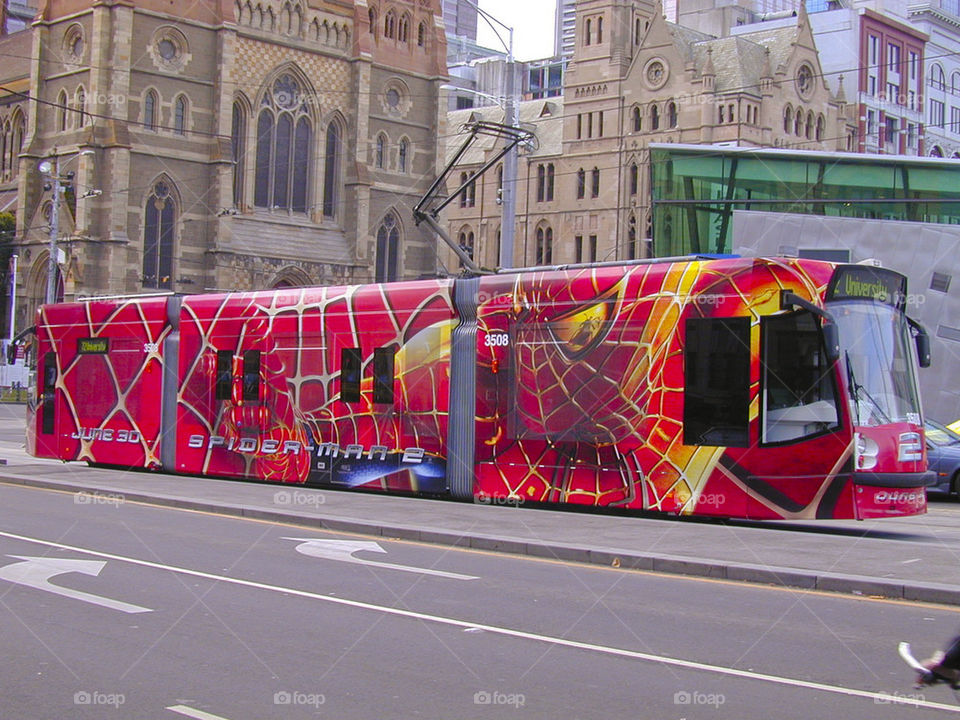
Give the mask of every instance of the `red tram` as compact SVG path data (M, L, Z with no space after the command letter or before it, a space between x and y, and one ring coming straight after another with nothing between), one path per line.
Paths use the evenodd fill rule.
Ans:
M37 456L180 473L482 499L577 504L740 518L867 518L925 513L926 462L916 368L929 362L928 337L905 315L906 279L892 270L803 259L689 258L534 270L469 278L227 294L102 299L42 306L35 326L39 382L28 408L28 451Z

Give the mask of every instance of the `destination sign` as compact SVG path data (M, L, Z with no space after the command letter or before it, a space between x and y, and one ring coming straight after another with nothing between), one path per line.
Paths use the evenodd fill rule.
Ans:
M109 342L108 338L79 338L77 341L77 354L107 354L109 350Z
M891 270L875 267L855 265L845 265L837 268L828 286L826 300L831 301L854 299L867 299L881 302L901 310L905 309L906 299L907 281L905 276Z

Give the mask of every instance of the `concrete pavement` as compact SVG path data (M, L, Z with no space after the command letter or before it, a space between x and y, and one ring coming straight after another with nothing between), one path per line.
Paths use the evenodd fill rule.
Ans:
M75 502L141 502L384 537L668 573L696 575L793 587L960 605L960 503L934 502L927 516L870 521L760 522L700 521L478 504L182 476L89 467L80 463L63 463L33 459L8 441L0 445L0 481L76 493Z

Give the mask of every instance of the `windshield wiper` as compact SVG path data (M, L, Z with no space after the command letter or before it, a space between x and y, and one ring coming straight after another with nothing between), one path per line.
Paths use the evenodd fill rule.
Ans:
M845 351L845 357L847 368L848 379L853 397L857 407L858 423L860 412L860 394L862 393L876 411L884 423L891 423L890 419L878 401L871 395L867 389L856 381L851 360L848 351Z

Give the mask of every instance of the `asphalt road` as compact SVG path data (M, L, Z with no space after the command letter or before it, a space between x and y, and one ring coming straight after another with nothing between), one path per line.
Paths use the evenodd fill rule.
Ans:
M919 656L930 652L960 626L960 609L669 576L355 536L133 503L114 496L0 486L0 685L2 718L196 718L200 719L365 718L649 718L657 720L744 718L895 718L960 717L960 706L945 687L913 692L911 673L895 653L898 640L911 640Z

